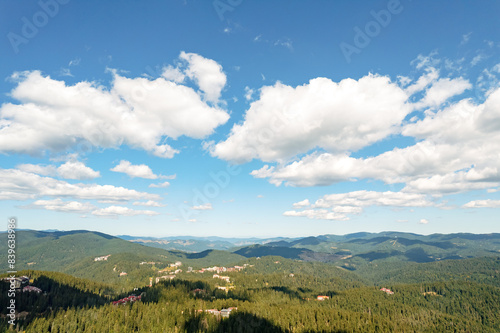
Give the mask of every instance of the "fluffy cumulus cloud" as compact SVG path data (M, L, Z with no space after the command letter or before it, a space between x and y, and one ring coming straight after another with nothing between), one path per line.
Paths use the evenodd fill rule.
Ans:
M154 211L148 210L135 210L127 207L121 206L110 206L105 208L99 209L92 211L92 214L96 216L108 217L127 216L146 215L150 216L159 215L159 213Z
M350 219L344 214L341 214L331 211L324 209L307 209L300 211L293 210L291 211L287 211L283 213L284 216L293 217L306 217L310 219L331 220L346 220Z
M442 78L437 81L428 89L426 91L424 98L415 105L416 108L429 107L437 107L439 106L452 97L458 95L462 94L465 90L470 89L472 86L469 81L462 78L451 79L449 78Z
M26 164L21 164L17 166L17 169L30 173L34 173L39 175L48 176L58 176L65 179L69 179L84 180L92 179L100 177L100 172L94 170L87 166L83 163L78 161L69 161L57 167L54 165Z
M268 162L283 161L316 148L320 148L335 153L357 150L370 145L396 132L397 127L412 109L406 103L408 96L399 86L391 82L389 78L375 75L368 75L358 80L346 79L338 83L326 78L317 78L301 86L293 87L279 83L261 88L259 99L253 102L247 111L243 123L234 125L228 138L210 147L212 155L227 160L239 163L257 159Z
M86 184L78 183L72 184L65 181L42 175L45 171L42 166L42 171L34 165L24 165L25 170L13 169L0 169L0 200L12 200L19 201L34 200L23 208L36 208L68 213L90 213L97 216L115 217L121 215L129 216L138 215L158 215L158 212L146 210L135 210L122 206L112 206L101 208L88 201L96 201L100 203L127 203L135 200L134 205L139 204L144 206L163 207L157 202L162 199L158 195L110 185ZM33 169L39 173L28 172L27 169ZM146 202L137 200L147 200Z
M474 87L465 77L441 77L441 71L446 69L446 64L432 54L428 56L420 56L413 62L419 75L415 79L401 76L394 83L387 77L371 74L357 80L347 79L337 82L324 78L316 78L303 85L294 87L279 83L261 88L258 96L250 105L242 122L234 125L226 140L206 145L212 155L236 163L244 163L256 159L267 163L251 172L252 177L266 179L274 185L307 186L325 186L340 182L373 179L389 184L402 184L402 190L394 195L403 199L400 203L384 194L378 199L390 200L389 206L402 206L408 199L411 206L435 205L427 196L438 196L500 186L500 90L497 84L484 91L484 98L471 98L462 96ZM304 216L316 219L342 220L348 218L347 214L357 213L366 205L359 201L353 206L322 207L304 200L294 204L294 210L285 212L285 216ZM380 144L371 155L356 152L385 140L407 137L406 146L383 149L384 144ZM381 201L370 203L369 205L385 205ZM487 73L496 73L494 67Z
M38 155L45 151L59 152L77 148L81 143L93 147L112 148L125 144L131 147L145 150L159 157L170 158L178 151L164 142L166 137L174 139L183 136L200 139L210 135L216 127L227 122L229 114L216 103L226 82L226 78L221 66L214 61L192 53L181 53L181 58L189 64L183 72L197 84L199 90L180 83L181 78L171 73L163 77L147 79L142 77L130 78L119 75L117 71L112 71L113 79L109 89L94 82L81 81L71 86L36 71L16 73L11 78L18 84L9 95L18 102L3 104L0 108L0 153L23 153Z
M69 161L58 167L57 171L59 175L63 178L68 179L74 179L79 180L92 179L100 177L100 173L86 166L81 162L73 162Z
M39 175L15 169L0 169L0 200L19 200L34 199L46 196L57 198L71 198L87 200L96 200L106 202L119 202L144 199L149 200L159 200L160 196L153 194L111 185L85 184L72 184L65 181Z
M144 164L138 165L132 165L131 162L125 160L121 160L120 163L111 169L109 170L116 172L124 173L133 178L138 177L138 178L153 179L157 179L159 176L153 173L149 166Z
M313 219L336 220L350 220L350 215L362 213L364 207L376 206L399 207L422 207L439 206L441 204L425 195L421 194L388 191L384 192L362 190L346 193L330 194L322 197L312 203L307 199L293 204L294 210L284 212L284 216L306 217Z
M170 182L166 181L167 182L164 182L156 184L150 184L149 187L152 188L166 188L170 186Z
M463 205L464 208L500 208L500 200L495 200L488 199L484 200L479 200L471 201Z
M478 189L494 187L500 184L500 124L500 89L491 92L483 104L477 104L468 99L461 100L434 111L427 110L423 119L401 124L400 130L402 135L415 138L418 142L403 148L395 148L374 156L362 157L352 157L349 152L340 153L328 152L313 152L291 162L274 165L265 165L260 169L252 171L252 175L257 178L267 178L272 183L279 185L283 183L296 186L330 185L337 182L361 179L377 179L389 183L406 183L405 191L425 193L455 193Z
M155 201L151 200L144 202L134 202L133 205L136 206L141 206L158 207L164 207L165 205Z
M27 207L30 208L40 208L59 212L82 213L87 213L91 211L96 209L96 206L89 203L84 203L76 201L64 201L59 198L51 200L37 200Z
M185 60L188 64L187 68L185 71L185 75L196 82L203 93L206 100L214 103L218 101L220 97L222 89L223 89L226 83L226 76L223 71L222 66L213 60L205 58L197 54L181 52L180 59Z
M196 206L191 207L191 209L196 210L212 210L213 208L211 203L207 203L205 204L204 204Z

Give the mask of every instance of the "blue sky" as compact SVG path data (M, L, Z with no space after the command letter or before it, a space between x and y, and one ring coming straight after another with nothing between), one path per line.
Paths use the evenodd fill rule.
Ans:
M397 1L257 1L235 0L197 1L101 1L49 0L17 2L8 0L0 2L0 95L0 207L6 217L17 216L19 229L90 229L107 233L149 236L189 235L200 236L301 236L391 230L421 233L499 232L500 186L500 23L497 18L500 8L498 2L441 1L437 2Z

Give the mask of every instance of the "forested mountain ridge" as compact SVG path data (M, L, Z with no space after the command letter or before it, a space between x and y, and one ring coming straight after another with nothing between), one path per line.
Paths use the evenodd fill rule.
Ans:
M100 233L85 231L57 232L17 231L16 267L28 269L17 273L30 277L32 288L39 288L42 292L16 292L18 329L33 332L331 332L500 332L500 257L495 249L498 244L497 235L475 235L465 234L424 236L398 233L311 237L291 240L281 239L270 242L237 248L233 252L214 250L191 253L149 247ZM369 257L374 253L421 251L436 257L437 251L461 251L463 259L436 259L426 263L400 255ZM2 296L0 330L9 330L5 315L7 298ZM128 299L133 294L133 300L113 305L113 301ZM2 294L8 290L8 284L1 281ZM51 270L65 273L41 271ZM468 252L472 258L465 258Z
M387 285L395 294L389 295L378 288L356 284L339 288L335 282L330 284L317 280L307 285L299 276L291 276L278 273L266 274L242 274L227 293L219 289L216 281L209 276L192 275L159 283L122 293L103 296L99 291L108 288L87 280L77 279L58 273L28 271L21 273L35 276L32 284L43 289L44 293L17 293L18 310L24 315L17 319L17 328L29 332L248 332L476 332L498 332L500 328L500 288L477 283L456 281L415 284L393 284ZM142 295L140 300L122 305L113 305L112 301L131 294ZM222 309L233 309L227 319L216 313ZM0 322L0 330L9 331L8 323L3 318ZM323 295L326 299L322 301L315 300L317 295ZM2 293L8 284L0 282ZM2 306L2 315L6 314L6 307Z
M414 276L419 276L420 269L413 265L417 263L449 262L449 259L468 259L486 257L496 257L500 255L500 234L453 234L445 235L437 234L426 236L404 233L389 232L376 234L360 233L341 236L329 235L296 239L280 239L265 243L236 248L232 251L207 250L196 253L187 253L146 246L101 233L82 230L62 232L47 232L23 230L17 232L17 256L16 266L20 269L30 269L58 271L103 282L116 283L130 286L138 281L146 282L159 271L178 261L183 262L185 270L190 266L196 269L216 265L232 265L243 262L246 258L271 256L277 256L298 261L328 263L355 272L371 281L381 280L388 281L383 275L390 270L393 281L398 276L402 276L400 270L404 267L415 272ZM0 242L0 251L6 251L7 242ZM96 263L95 258L108 255L108 259ZM6 262L1 262L0 269L7 271ZM243 239L229 239L236 242L247 241ZM118 276L122 272L127 272L126 276ZM153 263L141 266L140 262ZM0 237L6 237L5 232Z

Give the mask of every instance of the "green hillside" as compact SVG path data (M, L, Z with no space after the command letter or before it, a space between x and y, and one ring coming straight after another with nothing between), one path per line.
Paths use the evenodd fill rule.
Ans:
M146 246L123 240L119 238L96 232L82 231L56 232L19 231L16 234L16 270L31 269L61 272L105 283L119 284L125 287L149 284L149 278L159 276L158 271L166 268L171 264L179 261L183 264L182 268L186 270L188 266L199 268L214 265L229 265L240 261L243 257L229 252L212 250L196 254L191 254L178 251L168 251ZM7 262L3 261L0 265L1 271L8 271ZM0 244L0 251L7 252L6 241ZM96 257L111 255L106 260L94 261ZM120 272L125 272L128 274L120 277ZM141 262L149 263L154 262L154 264L141 264ZM7 234L1 234L2 238Z

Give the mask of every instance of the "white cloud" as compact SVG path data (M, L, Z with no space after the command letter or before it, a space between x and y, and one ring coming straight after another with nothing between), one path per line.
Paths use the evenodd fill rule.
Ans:
M429 193L457 193L477 189L485 189L500 185L500 160L498 156L500 149L500 89L491 92L483 104L474 104L470 99L464 99L435 112L427 111L423 119L404 124L401 129L402 135L415 138L418 142L403 148L395 148L370 157L353 157L346 153L326 153L312 152L288 164L266 165L250 173L257 178L268 178L271 183L277 185L283 184L297 186L307 186L328 185L343 181L355 181L359 179L378 179L390 184L405 183L404 192Z
M96 207L89 203L84 203L76 201L64 201L59 198L51 200L36 200L26 208L42 208L48 210L60 212L81 213L87 213L91 211L96 209Z
M226 83L226 76L223 71L222 66L213 60L205 58L197 54L181 52L180 57L188 63L188 67L185 73L188 77L196 82L203 93L206 100L214 103L218 102L222 90Z
M496 184L500 184L500 171L496 168L489 168L481 169L473 168L466 171L452 172L442 175L436 175L426 178L419 178L408 182L403 191L409 192L428 193L447 194L464 192L473 190L486 189Z
M437 56L437 51L432 51L429 55L425 56L420 54L415 59L410 62L411 65L415 65L416 68L419 69L433 68L437 67L440 63L442 61L438 58L435 58L436 54Z
M302 217L307 217L311 219L338 220L349 220L349 215L362 213L364 207L375 206L402 207L420 207L439 206L439 204L430 200L427 196L420 194L387 191L383 192L369 191L363 190L351 192L325 195L312 204L307 199L293 204L294 209L307 208L301 211L294 210L285 212L283 215L287 216Z
M492 69L493 71L500 74L500 63L499 63L495 65Z
M17 86L11 91L11 95L18 103L5 103L0 108L0 153L23 153L39 155L46 151L58 152L78 148L82 143L91 147L116 148L123 144L136 148L143 149L159 157L170 158L178 151L166 144L160 144L167 138L175 139L181 136L201 139L211 134L217 126L224 124L230 118L227 112L215 106L208 105L193 88L160 78L150 80L142 77L132 78L123 77L113 71L113 81L109 89L92 82L83 81L70 85L43 75L38 71L14 73L11 79L17 82ZM185 58L189 63L187 74L195 79L207 100L214 101L219 95L226 82L220 66L215 61L193 54L182 53L181 57Z
M167 65L169 66L163 68L162 77L170 81L177 82L175 83L180 83L184 82L185 78L185 74L178 68L171 65Z
M413 84L405 88L405 92L410 96L416 93L417 92L421 91L439 78L439 72L434 68L428 68L425 74L419 77L419 79ZM407 78L405 79L404 79L403 83L409 83ZM405 85L407 84L402 84Z
M110 185L84 184L71 184L64 181L48 177L44 177L23 171L14 169L0 169L0 200L18 200L37 199L42 197L71 198L82 200L97 200L105 202L121 202L133 200L161 200L159 195L147 193L121 187L117 187Z
M211 203L205 203L207 204L198 205L200 206L195 206L191 207L191 209L196 210L212 210L213 208Z
M460 44L461 45L465 45L470 39L470 35L471 37L472 32L469 32L469 33L462 35L462 40Z
M471 201L463 205L464 208L500 208L500 200L495 200L488 199L484 200L479 200Z
M297 211L291 210L293 211L287 211L283 213L284 216L293 217L306 217L310 219L331 220L341 220L341 221L350 219L346 215L337 213L332 211L329 211L325 209L308 209L310 210Z
M59 72L59 75L62 76L73 77L73 75L70 70L71 69L65 68L61 68Z
M132 165L131 162L125 160L121 160L120 163L110 170L115 172L119 172L124 173L133 178L135 177L149 179L157 179L158 177L148 166L144 164L138 165Z
M22 171L29 173L33 173L44 176L53 176L57 174L57 169L56 167L52 165L28 164L21 164L16 166L16 168Z
M62 165L57 168L57 172L60 177L67 179L72 179L81 180L92 179L100 177L99 171L95 171L89 167L85 166L82 162L75 161L75 162L69 161Z
M306 200L303 200L299 202L293 204L293 207L296 208L302 208L310 206L310 203L308 199L304 199Z
M427 90L425 95L423 99L414 105L416 108L431 107L436 107L440 105L452 97L458 95L462 94L465 90L470 89L472 86L469 81L464 79L460 77L455 79L443 78L438 80Z
M81 180L92 179L100 177L100 173L86 166L82 162L74 161L69 161L57 167L53 165L27 164L19 164L16 168L22 171L29 173L33 173L44 176L58 176L62 178L69 179L74 179Z
M159 215L159 213L154 211L146 210L134 210L127 207L121 206L110 206L105 208L99 209L92 211L92 214L96 216L110 217L125 216L147 215L150 216Z
M430 222L426 219L421 219L419 222L419 224L427 224Z
M302 86L292 87L279 83L261 88L259 99L253 102L247 111L243 123L234 125L227 140L210 147L212 156L239 163L247 162L255 158L264 161L282 161L315 148L322 148L332 152L341 152L360 149L376 142L397 131L397 127L411 109L406 103L407 95L402 89L385 77L369 75L358 80L346 79L338 83L325 78L317 78Z
M78 66L80 64L81 60L81 58L76 58L72 60L68 63L68 66Z
M374 206L416 207L422 207L435 206L436 204L428 199L425 195L421 194L388 191L384 192L362 190L351 192L326 195L316 201L312 207L317 208L329 208L341 206L359 207Z
M152 188L166 188L170 186L170 184L167 180L166 182L155 184L150 184L149 187Z
M475 66L476 65L481 61L484 59L483 55L479 54L480 55L476 55L471 61L471 66Z
M288 38L284 38L286 39L280 39L274 42L273 45L276 46L282 46L290 50L291 51L293 51L293 42Z
M402 75L398 75L397 77L397 81L399 82L402 87L409 85L412 81L412 79L408 77Z
M158 207L163 207L167 206L156 201L150 200L145 202L138 201L133 203L134 206L141 206Z
M252 96L254 92L254 90L250 88L247 85L245 88L245 98L248 102L249 101L252 99Z

